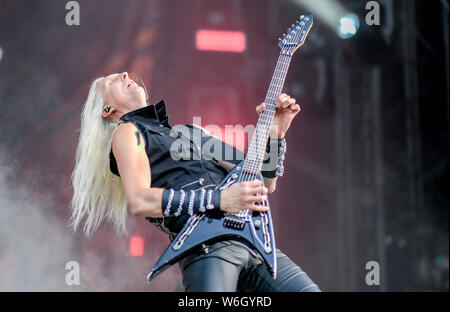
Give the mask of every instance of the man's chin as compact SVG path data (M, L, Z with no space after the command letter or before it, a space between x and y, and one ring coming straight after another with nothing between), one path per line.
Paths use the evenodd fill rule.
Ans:
M147 95L145 91L142 87L139 87L139 91L140 95L145 102L147 99Z
M132 92L134 93L130 94L129 101L135 103L146 103L146 95L144 91L139 91L137 92Z

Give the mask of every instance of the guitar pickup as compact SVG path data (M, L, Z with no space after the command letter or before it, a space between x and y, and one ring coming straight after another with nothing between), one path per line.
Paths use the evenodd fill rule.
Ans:
M225 227L228 227L236 229L243 229L246 221L244 220L232 217L225 217L224 219L224 223L223 223Z

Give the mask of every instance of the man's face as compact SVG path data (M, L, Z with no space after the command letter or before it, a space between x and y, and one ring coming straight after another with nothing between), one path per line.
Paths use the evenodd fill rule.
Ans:
M145 91L129 77L128 72L123 72L109 75L102 80L100 85L100 89L103 95L105 102L105 106L111 106L120 111L124 111L133 110L145 103L146 101Z

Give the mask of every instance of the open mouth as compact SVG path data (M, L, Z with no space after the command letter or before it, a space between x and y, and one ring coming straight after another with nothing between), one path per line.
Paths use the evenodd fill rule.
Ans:
M126 87L128 89L142 89L142 86L139 84L135 82L138 81L142 82L142 81L139 76L133 73L130 73L128 78L129 78L127 82Z

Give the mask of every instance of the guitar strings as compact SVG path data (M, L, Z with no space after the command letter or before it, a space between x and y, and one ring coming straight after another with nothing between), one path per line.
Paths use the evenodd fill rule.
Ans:
M254 163L250 163L250 166L243 166L244 173L240 176L239 181L249 181L255 179L256 175L255 173L259 166L257 165L258 159L257 155L260 148L262 138L267 137L267 133L270 129L270 125L269 121L273 120L271 115L275 114L276 107L274 103L270 103L275 101L270 94L278 94L281 90L284 83L279 85L273 81L277 79L284 82L283 76L287 74L286 70L290 63L289 56L284 54L281 54L278 60L274 75L266 97L270 98L267 104L266 110L261 113L262 115L258 122L257 128L262 125L264 127L262 133L259 131L254 132L256 136L251 145L247 156L249 162L253 160L252 155L254 159ZM238 213L238 217L246 217L250 212L250 210L242 210ZM287 58L289 62L282 62ZM268 115L266 120L266 115Z
M263 134L258 133L258 131L255 131L256 138L251 143L247 157L248 162L244 161L243 174L239 177L238 182L244 181L245 182L255 179L257 175L256 172L261 166L261 162L258 158L258 152L260 152L262 144L258 141L262 138L267 138L273 118L276 111L276 99L271 99L269 95L271 93L280 95L287 75L287 70L292 59L293 51L296 47L290 46L287 50L286 55L282 52L279 57L272 80L267 93L266 97L272 100L268 102L275 102L273 103L264 103L269 105L261 114L257 124L257 130L260 125L266 126L263 129ZM247 217L251 210L247 209L246 210L242 210L236 214L239 217ZM300 36L304 28L303 25L295 35L296 39ZM250 163L248 168L244 165L251 161L251 156L255 157L254 163ZM275 79L282 81L279 85L274 82ZM272 111L270 105L274 106ZM286 60L286 62L282 61Z
M272 118L275 113L276 108L275 105L269 102L269 105L261 117L258 121L258 125L263 125L267 126L264 128L262 133L257 131L255 140L253 140L248 153L249 161L253 160L251 157L255 158L252 164L250 161L250 165L246 167L247 171L241 176L241 180L244 179L245 181L255 175L257 169L259 169L260 165L258 157L259 152L261 152L261 148L265 148L265 143L263 147L261 138L265 138L268 134L267 132L270 131L270 126L273 119ZM287 54L280 55L279 61L275 70L276 71L281 72L281 75L276 73L274 74L274 78L283 82L279 85L275 83L271 83L268 91L268 95L270 93L277 94L281 93L282 87L283 87L287 72L287 68L289 67L292 55L290 54L295 47L289 47ZM270 105L274 106L273 110L270 109ZM283 57L288 62L283 62ZM281 69L279 68L278 64L281 64ZM276 98L271 100L276 101Z
M263 116L259 119L258 123L259 127L261 125L267 126L261 131L256 131L255 134L256 136L254 141L253 139L248 155L250 161L253 155L255 161L245 168L246 170L242 176L241 175L241 180L248 181L248 179L255 175L255 173L260 165L257 161L258 149L265 148L265 143L262 147L262 140L267 134L270 129L271 120L274 114L276 109L275 104L271 103L270 102L274 102L277 98L273 99L269 95L269 93L277 94L281 92L281 89L284 83L279 85L275 83L271 83L268 93L268 97L272 99L267 103L270 106L266 108L265 112L262 112ZM281 54L279 60L279 61L275 70L279 72L274 74L274 78L283 81L285 77L287 72L286 70L290 62L289 55ZM282 61L287 60L287 63ZM292 48L288 49L292 51ZM275 106L272 109L271 106Z
M254 163L251 162L249 167L245 168L244 174L242 175L240 180L249 181L257 178L255 173L258 168L258 149L261 149L261 144L262 138L267 137L267 133L270 129L270 125L269 121L272 121L276 108L276 104L272 103L277 99L269 94L279 94L281 91L287 72L287 68L290 62L289 55L281 54L277 63L273 79L268 91L266 98L269 97L270 101L267 101L269 106L266 109L266 113L262 112L263 116L258 121L259 126L264 125L263 133L256 131L255 134L256 136L250 149L248 156L250 161L252 157L255 158ZM248 210L242 210L237 214L241 217L246 217L251 211L247 209ZM276 79L282 81L282 83L278 84L273 81ZM292 46L288 51L288 53L292 52ZM265 115L268 115L266 120ZM283 61L287 60L287 62Z
M281 72L282 75L275 73L273 77L281 81L280 85L271 83L267 95L271 92L275 94L280 94L286 78L288 68L292 59L293 51L297 47L290 46L285 53L280 55L275 71ZM267 137L267 132L270 131L270 127L272 120L272 116L268 116L266 120L267 114L261 113L263 114L258 121L258 125L262 123L267 122L266 127L264 133L263 138ZM254 147L249 150L249 156L256 156L261 153L258 153L258 149L265 148L265 145L257 144L260 139L259 133L256 133L257 137L255 141L251 140L257 143L250 147ZM257 169L262 165L258 162L253 162L255 163L250 163L250 167L248 168L251 173L247 174L244 173L243 178L248 179L255 175ZM301 27L297 25L298 28L294 36L294 40L298 40L302 33L304 33L305 23ZM275 106L273 110L266 110L269 115L275 114L276 108ZM281 70L279 70L279 63L281 63ZM283 55L286 62L281 59ZM250 155L253 151L254 155ZM280 90L275 90L278 88Z
M243 178L245 182L256 178L256 172L261 164L259 164L260 160L258 154L264 146L265 149L266 144L263 144L264 138L267 138L276 109L276 97L272 95L281 93L284 82L284 77L286 77L287 71L290 61L289 56L282 54L279 59L280 65L275 70L274 79L281 80L281 84L274 82L269 89L268 94L270 100L266 108L266 112L258 122L259 125L263 125L263 128L261 132L255 131L256 139L252 142L255 142L250 152L255 154L248 157L256 158L254 162L250 164L250 168L245 168L249 171L244 172ZM252 211L248 210L243 210L240 216L246 216Z
M255 132L255 140L253 140L248 153L249 160L253 160L254 157L256 162L257 152L258 146L261 145L260 140L264 133L268 129L264 129L264 132L258 131ZM260 125L269 126L268 121L272 118L269 115L266 120L265 116L268 114L271 114L273 109L271 101L267 101L268 106L265 111L265 112L260 113L264 115L258 120L257 130ZM283 53L279 58L275 71L279 73L274 73L274 78L281 80L282 76L280 75L285 69L285 64L287 63L281 61L286 57ZM257 164L254 162L245 168L246 170L245 174L242 177L246 182L249 175L253 175L257 168ZM275 83L271 83L266 97L272 98L269 95L270 93L277 94L277 90L281 87Z

